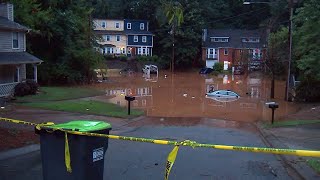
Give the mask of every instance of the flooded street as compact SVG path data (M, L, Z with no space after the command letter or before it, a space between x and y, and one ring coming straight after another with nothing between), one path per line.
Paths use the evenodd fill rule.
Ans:
M298 111L298 106L293 103L284 101L285 89L285 81L275 81L275 99L270 100L270 93L271 81L260 74L255 72L248 75L233 75L207 76L198 74L198 72L177 72L173 75L169 72L162 71L157 75L146 76L141 73L136 73L132 75L108 77L108 82L97 84L93 87L105 90L105 96L98 97L97 100L114 103L124 107L128 105L124 97L127 95L134 96L136 100L131 103L132 108L144 110L147 116L152 117L197 117L249 122L253 122L261 120L266 121L271 121L271 110L264 103L274 101L279 103L279 107L275 112L275 118L276 120L290 113ZM240 98L231 102L220 101L215 99L205 97L205 95L213 85L215 90L227 89L231 90L239 94Z

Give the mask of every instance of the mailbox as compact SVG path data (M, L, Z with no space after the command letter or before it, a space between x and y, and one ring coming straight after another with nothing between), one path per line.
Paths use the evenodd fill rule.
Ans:
M275 102L269 102L265 104L268 105L269 108L272 109L272 119L271 123L273 124L274 120L274 113L275 109L279 108L279 104Z
M125 100L129 101L128 102L128 115L130 115L130 102L136 99L134 98L136 97L130 96L125 96Z
M130 101L136 100L135 99L135 97L131 96L125 96L125 100Z
M269 104L269 108L274 109L278 108L280 106L276 103L272 104Z

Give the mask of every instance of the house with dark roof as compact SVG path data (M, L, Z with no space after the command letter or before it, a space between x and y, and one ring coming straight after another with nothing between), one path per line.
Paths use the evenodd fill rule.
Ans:
M219 62L224 64L224 69L226 70L233 66L237 65L241 65L250 67L250 65L262 65L265 59L267 42L266 39L266 34L264 30L253 30L231 29L203 29L202 42L202 60L206 62L206 67L213 67L215 63Z
M32 65L33 69L33 78L37 83L37 66L43 61L36 57L26 52L26 33L30 31L28 28L15 22L13 13L14 9L12 4L4 3L0 3L0 97L8 96L12 94L15 86L19 83L26 80L26 66Z
M127 42L128 56L135 56L139 55L152 56L153 42L153 36L154 36L149 30L149 22L145 20L137 20L125 19L124 21L125 25L124 29L127 36Z

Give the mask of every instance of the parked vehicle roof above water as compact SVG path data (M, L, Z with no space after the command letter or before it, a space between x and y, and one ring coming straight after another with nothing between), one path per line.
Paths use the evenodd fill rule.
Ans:
M208 74L212 72L214 70L211 68L204 68L200 69L199 73L202 74Z
M215 91L206 93L207 96L223 97L231 97L238 98L240 97L237 93L230 90L217 90Z

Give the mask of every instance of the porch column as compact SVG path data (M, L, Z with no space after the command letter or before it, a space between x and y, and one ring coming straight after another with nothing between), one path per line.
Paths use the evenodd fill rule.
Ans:
M34 80L37 84L37 65L35 64L33 65L34 73Z
M17 78L17 82L20 82L20 66L17 66L16 69Z
M151 46L150 51L151 57L152 55L152 48Z

